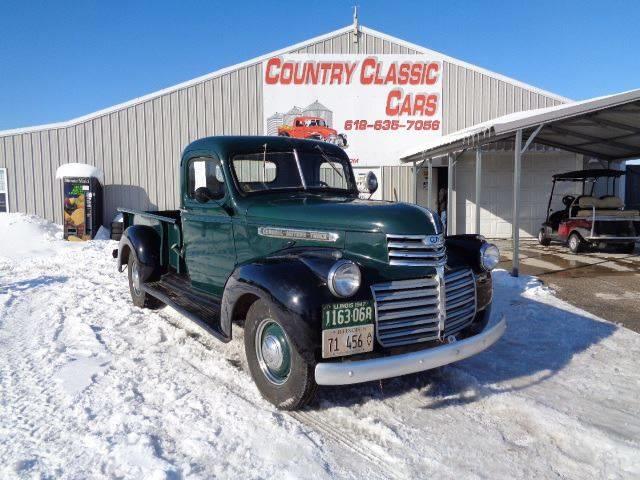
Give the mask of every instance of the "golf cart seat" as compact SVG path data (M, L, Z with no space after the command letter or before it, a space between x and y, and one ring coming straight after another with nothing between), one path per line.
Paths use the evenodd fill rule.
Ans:
M639 214L638 210L623 210L624 204L622 200L616 196L605 196L601 198L597 198L592 196L583 195L578 198L572 207L572 213L574 217L585 218L593 217L593 209L595 209L596 216L603 216L627 218L637 217Z

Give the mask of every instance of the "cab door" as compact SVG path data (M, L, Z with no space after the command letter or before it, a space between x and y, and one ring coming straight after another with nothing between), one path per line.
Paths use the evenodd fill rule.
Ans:
M193 287L221 299L226 281L235 267L236 257L234 244L232 218L225 207L228 193L220 161L216 156L198 156L189 159L184 167L186 175L186 185L183 185L183 208L181 212L183 236L183 249L186 267Z

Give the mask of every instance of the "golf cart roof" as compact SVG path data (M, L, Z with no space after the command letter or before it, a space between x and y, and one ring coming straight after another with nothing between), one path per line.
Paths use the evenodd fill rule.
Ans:
M625 175L625 171L608 169L593 169L589 170L584 170L574 171L553 175L553 181L583 181L589 179L594 179L602 177L615 178Z

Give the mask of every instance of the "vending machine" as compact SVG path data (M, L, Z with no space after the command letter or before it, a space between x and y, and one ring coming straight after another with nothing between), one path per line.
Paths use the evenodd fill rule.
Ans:
M63 179L64 207L64 238L71 241L91 240L96 234L102 222L102 187L98 178L94 177L65 177Z

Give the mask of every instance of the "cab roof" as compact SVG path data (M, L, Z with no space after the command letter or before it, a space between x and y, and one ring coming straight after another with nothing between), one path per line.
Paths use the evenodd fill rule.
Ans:
M262 152L266 143L267 146L267 152L290 151L294 148L302 152L317 152L317 147L320 147L325 154L343 158L348 158L344 150L337 146L326 142L316 140L302 139L280 136L214 136L202 138L191 143L185 148L182 157L184 158L194 153L215 153L222 159L227 158L232 155L242 153L249 153Z

